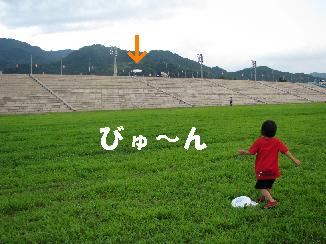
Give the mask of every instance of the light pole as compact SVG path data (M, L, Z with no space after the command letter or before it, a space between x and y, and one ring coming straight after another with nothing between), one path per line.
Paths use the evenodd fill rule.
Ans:
M110 49L110 55L113 55L114 57L114 65L113 76L117 76L117 59L118 51L116 47L112 48L114 49Z
M89 56L88 69L88 73L90 76L91 72L91 65L90 58Z
M33 65L32 54L30 57L30 73L32 76L33 72Z
M255 81L257 81L257 77L256 68L256 61L252 60L252 66L254 70L254 75Z
M198 62L200 63L201 69L201 79L203 79L203 55L201 54L197 54Z
M63 72L62 68L63 70L62 58L61 60L61 64L60 69L61 75L62 77Z

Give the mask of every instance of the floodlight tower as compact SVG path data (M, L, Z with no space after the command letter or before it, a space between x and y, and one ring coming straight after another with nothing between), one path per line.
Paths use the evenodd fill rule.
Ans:
M114 57L114 67L113 76L117 76L117 59L118 51L116 47L115 47L111 49L110 50L110 55L113 55Z
M197 54L198 62L200 63L201 67L201 79L203 79L203 55L201 54Z
M32 54L30 57L30 75L34 74L33 73L33 65Z
M63 73L63 69L62 71L63 67L62 60L61 58L60 72L62 77Z
M88 73L90 76L91 72L91 63L90 58L89 56L88 65Z
M257 81L257 77L256 66L256 61L252 60L252 68L254 69L254 73L255 81Z

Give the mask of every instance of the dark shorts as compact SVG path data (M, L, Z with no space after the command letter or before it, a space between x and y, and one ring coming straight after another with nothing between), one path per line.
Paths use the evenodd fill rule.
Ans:
M268 180L257 180L255 187L257 189L271 189L273 184L275 180L276 179L272 179Z

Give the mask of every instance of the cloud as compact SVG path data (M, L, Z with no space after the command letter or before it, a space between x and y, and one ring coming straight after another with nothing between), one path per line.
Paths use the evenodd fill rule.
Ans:
M280 70L296 72L310 72L314 71L325 72L326 62L325 52L326 48L326 1L322 0L212 0L129 0L123 1L115 0L107 1L99 0L77 1L47 0L39 1L31 0L19 1L0 0L0 31L3 36L13 38L37 45L46 50L71 49L77 49L83 46L97 43L107 45L113 45L128 50L133 50L134 46L133 38L136 33L141 35L141 49L146 51L155 50L169 50L196 61L196 53L203 53L205 64L211 66L220 66L230 71L238 70L250 66L250 59L256 59L259 65L266 65Z
M259 57L260 62L271 67L282 70L286 71L295 72L301 72L310 73L313 71L325 72L326 62L326 48L322 49L318 49L310 48L311 49L299 50L297 52L283 53L275 54L264 56Z
M171 14L175 8L185 5L185 1L181 0L170 0L166 1L154 0L112 0L108 1L100 0L84 1L72 0L68 1L60 0L52 1L46 0L42 1L36 0L14 1L4 0L0 0L1 13L0 18L1 23L11 28L32 27L37 27L44 32L52 32L78 30L84 27L94 26L101 21L105 23L112 22L123 21L135 19L157 19Z

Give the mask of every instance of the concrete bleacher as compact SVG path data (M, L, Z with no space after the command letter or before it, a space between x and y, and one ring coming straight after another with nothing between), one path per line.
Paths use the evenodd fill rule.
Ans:
M105 110L147 108L157 108L229 105L230 97L232 97L234 105L272 104L289 103L326 102L326 89L312 84L302 83L256 81L240 80L198 79L178 79L147 77L120 77L68 75L63 76L57 75L35 75L33 79L27 75L0 75L0 113L22 113L71 111L72 108L78 111L91 110Z
M70 110L62 102L45 90L39 85L32 80L28 75L0 75L0 114L17 113L27 113L50 112L64 112Z
M294 94L288 92L284 90L278 88L279 83L276 84L276 87L274 87L275 82L265 82L257 81L259 82L244 80L236 80L232 81L224 80L218 80L226 87L233 90L240 91L244 94L254 97L262 101L267 104L291 103L298 103L307 102L307 100Z
M145 78L144 80L150 84L181 98L195 106L225 105L230 103L229 102L231 96L233 100L233 104L237 105L264 104L296 103L317 102L326 102L326 89L310 84L283 82L277 82L238 80L207 79L203 80L199 79L167 79Z
M90 76L69 76L47 75L39 75L36 77L77 110L97 110L144 108L182 107L187 105L177 100L172 97L144 84L135 78L125 77Z
M247 96L244 96L236 92L226 88L218 85L209 80L193 79L175 79L163 78L159 79L155 78L144 78L144 81L150 84L178 97L194 106L211 106L224 105L229 104L230 97L232 97L234 101L241 101L241 104L253 104L257 103L255 100Z
M264 81L266 82L261 82L264 84L279 90L297 97L297 102L304 102L308 101L313 102L325 102L326 89L323 89L315 85L309 84L298 83L284 82L276 82L278 83L273 82L273 83ZM282 101L284 100L283 98Z

